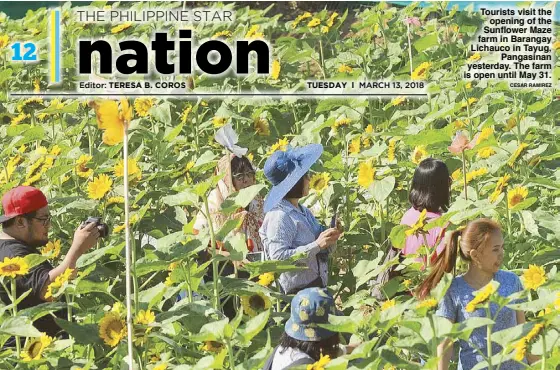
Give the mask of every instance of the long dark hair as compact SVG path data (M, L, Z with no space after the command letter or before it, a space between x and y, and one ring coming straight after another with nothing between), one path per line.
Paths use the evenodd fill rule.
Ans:
M409 195L409 200L411 204L416 210L421 211L425 209L430 212L444 212L448 210L450 199L450 180L449 171L446 164L440 160L432 158L427 158L421 162L416 169L413 177L411 189Z
M501 230L500 224L490 219L482 218L470 222L463 230L454 230L451 234L450 238L442 253L438 255L428 276L417 289L416 293L419 299L424 299L439 282L445 273L449 273L455 270L458 253L463 260L470 261L470 251L475 250L485 245L493 232ZM461 237L461 241L459 243L459 237Z
M280 345L285 348L293 348L305 353L317 362L320 358L321 354L324 356L329 355L331 359L337 357L339 353L340 338L338 333L320 341L303 341L295 339L283 332L279 342Z

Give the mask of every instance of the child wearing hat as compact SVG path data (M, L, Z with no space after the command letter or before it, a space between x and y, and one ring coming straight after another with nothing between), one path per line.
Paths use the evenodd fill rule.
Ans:
M343 353L340 343L340 338L338 333L319 327L318 324L328 324L328 316L337 314L333 297L323 288L307 288L297 293L291 304L291 315L285 326L285 330L280 339L279 345L275 349L272 355L264 366L263 370L280 370L295 366L314 363L327 356L331 359L337 357Z
M300 148L289 148L285 151L277 151L271 155L265 164L264 169L265 176L273 185L265 201L264 207L265 217L259 232L267 259L274 260L286 260L299 253L304 253L305 258L299 259L298 264L308 268L300 271L293 271L282 273L279 278L279 285L286 294L294 294L303 289L311 287L326 287L328 274L328 256L336 249L336 242L341 234L341 226L338 219L334 228L328 228L319 224L308 208L300 204L298 200L309 194L309 170L322 154L323 148L321 144L311 144Z

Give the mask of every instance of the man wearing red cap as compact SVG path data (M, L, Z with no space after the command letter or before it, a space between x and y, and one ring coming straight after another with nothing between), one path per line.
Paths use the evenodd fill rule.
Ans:
M2 228L0 235L0 262L6 258L23 257L30 254L40 254L37 248L47 244L51 217L45 195L38 189L27 186L19 186L7 192L2 198L2 204L4 215L0 217ZM46 261L31 269L29 273L16 279L17 297L31 289L30 293L18 305L18 310L35 306L49 300L45 298L48 285L52 282L68 268L75 269L77 259L96 244L99 233L93 222L83 228L79 227L75 232L72 244L67 254L61 264L55 268ZM34 321L35 327L40 331L52 336L56 335L60 329L50 314ZM0 289L0 298L6 304L11 304L10 300L4 289ZM14 344L13 338L6 345Z

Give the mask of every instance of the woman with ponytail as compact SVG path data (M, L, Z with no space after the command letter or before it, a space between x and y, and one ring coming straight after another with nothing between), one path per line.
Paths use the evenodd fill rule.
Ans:
M418 298L422 299L429 295L431 290L439 283L445 273L455 272L456 262L458 255L469 264L467 272L454 278L443 299L439 304L436 315L447 318L453 323L462 322L474 317L487 317L486 310L471 303L479 290L485 287L494 280L500 284L497 293L504 298L524 289L520 280L514 273L506 271L500 269L504 255L504 242L500 226L493 220L482 218L471 222L462 230L454 230L449 236L448 242L442 253L438 255L426 280L418 287L417 294ZM468 341L459 340L459 364L458 369L471 369L477 364L484 361L482 354L487 354L487 327L480 327L473 330ZM492 328L492 332L503 330L525 322L525 317L523 312L504 307L499 310L498 304L490 303L490 310L495 322ZM438 346L439 365L437 370L447 370L453 353L453 346L448 338ZM522 369L527 366L511 360L501 364L501 369L508 370ZM503 349L495 343L492 346L492 355L497 354Z

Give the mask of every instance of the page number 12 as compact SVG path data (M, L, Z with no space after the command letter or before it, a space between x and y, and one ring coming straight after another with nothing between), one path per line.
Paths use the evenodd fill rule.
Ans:
M12 45L11 47L14 53L14 54L11 60L14 61L37 61L37 48L34 42L28 42L23 45L23 57L22 54L22 43L18 42Z

